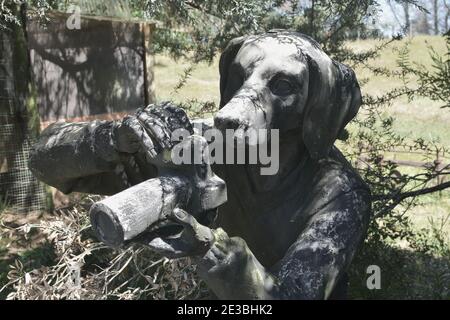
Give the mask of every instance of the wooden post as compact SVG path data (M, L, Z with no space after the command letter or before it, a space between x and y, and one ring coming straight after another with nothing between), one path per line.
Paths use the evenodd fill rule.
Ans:
M144 58L144 84L145 104L148 105L155 102L156 100L154 84L154 73L155 59L152 44L153 33L156 26L152 23L141 23L142 34L143 36Z
M434 173L436 173L436 185L438 185L444 183L444 180L445 176L439 174L445 169L446 165L445 166L444 162L440 157L440 152L438 149L436 153L436 158L434 161ZM442 191L439 191L439 196L443 195L442 194Z

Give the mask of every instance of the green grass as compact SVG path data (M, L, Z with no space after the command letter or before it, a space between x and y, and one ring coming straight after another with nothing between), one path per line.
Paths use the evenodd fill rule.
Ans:
M191 66L191 63L182 59L175 61L164 55L156 55L155 81L157 100L171 100L179 102L184 102L191 99L197 99L201 101L214 101L218 106L219 98L219 75L218 60L216 59L212 64L202 63L195 65L192 73L186 84L176 93L173 92L180 80L185 70Z
M412 250L381 242L364 244L361 253L356 256L349 273L350 282L349 295L351 299L441 299L447 300L450 299L450 260L449 252L427 252L420 250ZM376 265L380 267L381 273L381 288L378 290L368 290L366 284L366 279L368 278L367 269L368 265ZM427 242L433 242L432 238Z
M419 98L409 103L404 97L396 100L391 107L387 110L387 114L395 116L396 120L394 127L396 131L400 134L414 138L422 137L429 141L437 140L442 144L450 147L450 110L443 110L439 108L444 103L440 102L436 102L426 98ZM382 51L380 57L370 62L372 66L381 67L385 67L392 70L396 69L399 50L409 43L410 57L412 62L422 65L426 68L432 68L432 61L429 54L429 46L432 46L437 53L443 54L447 51L443 37L437 36L418 36L413 38L395 42L390 45ZM363 81L370 79L362 88L363 94L380 95L389 90L403 85L397 79L382 77L384 76L374 76L364 68L358 68L355 70L359 79ZM366 50L380 43L374 40L354 41L349 46L357 51L361 51ZM410 80L414 83L414 79Z

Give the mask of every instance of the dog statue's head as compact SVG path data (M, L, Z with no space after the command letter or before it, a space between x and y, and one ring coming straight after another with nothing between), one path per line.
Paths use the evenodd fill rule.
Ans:
M303 142L313 158L318 159L326 156L340 133L357 112L361 103L361 95L359 86L354 73L350 68L329 58L322 50L317 42L307 36L294 32L278 30L259 35L237 38L232 40L224 51L220 59L220 110L214 118L215 126L219 129L279 129L281 133L296 129L301 130Z

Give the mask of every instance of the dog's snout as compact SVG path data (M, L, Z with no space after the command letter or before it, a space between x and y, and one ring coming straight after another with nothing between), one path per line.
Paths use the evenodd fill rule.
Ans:
M240 120L234 117L230 117L229 115L222 115L218 114L214 119L214 124L216 128L221 129L231 129L235 130L239 128L240 124Z
M243 130L264 128L266 124L266 113L260 108L255 108L255 103L250 98L242 96L235 97L231 100L215 115L214 120L215 127L220 130L232 129L233 130Z

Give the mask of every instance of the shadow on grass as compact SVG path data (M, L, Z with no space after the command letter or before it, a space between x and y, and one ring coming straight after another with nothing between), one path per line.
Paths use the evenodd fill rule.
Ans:
M51 266L56 263L56 255L53 247L50 242L45 242L39 246L16 255L8 255L8 250L5 248L0 248L0 288L1 288L8 283L8 273L11 269L10 266L18 262L23 265L23 272L28 272L40 267ZM4 300L13 288L11 286L0 292L0 300Z
M349 273L350 280L349 295L349 299L450 299L450 256L447 254L441 257L426 253L409 250L396 247L383 243L371 244L367 243L356 257ZM371 274L367 274L367 267L371 265L376 265L380 267L381 273L381 289L377 289L369 290L366 283L367 279Z

